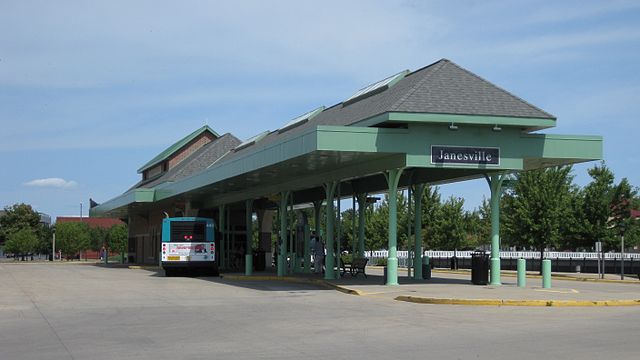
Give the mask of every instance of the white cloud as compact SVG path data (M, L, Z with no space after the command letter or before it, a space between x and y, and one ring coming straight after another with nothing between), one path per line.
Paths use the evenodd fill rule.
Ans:
M25 186L36 187L44 187L63 188L65 189L74 188L79 184L72 180L68 181L64 179L60 178L45 178L43 179L37 179L24 183Z

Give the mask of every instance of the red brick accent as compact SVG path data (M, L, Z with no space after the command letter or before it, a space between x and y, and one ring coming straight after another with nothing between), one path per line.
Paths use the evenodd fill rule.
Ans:
M209 143L215 139L215 136L209 133L210 132L205 132L200 136L195 139L179 150L170 157L168 161L168 168L167 170L172 168L179 163L188 157L203 146Z

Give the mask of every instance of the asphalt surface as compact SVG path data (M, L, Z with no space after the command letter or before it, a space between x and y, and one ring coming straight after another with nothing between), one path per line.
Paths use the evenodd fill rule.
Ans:
M0 359L348 359L410 359L427 358L450 359L600 359L604 358L636 359L638 355L637 341L640 328L640 307L546 308L431 305L400 302L384 296L354 296L308 284L296 284L279 281L235 281L217 278L163 278L161 272L69 264L6 264L0 264Z

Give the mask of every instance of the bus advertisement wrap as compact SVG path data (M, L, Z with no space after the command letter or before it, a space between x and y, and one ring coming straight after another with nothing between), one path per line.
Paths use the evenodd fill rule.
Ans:
M187 243L163 243L162 261L215 261L215 243L203 243L205 242L197 243L189 242Z

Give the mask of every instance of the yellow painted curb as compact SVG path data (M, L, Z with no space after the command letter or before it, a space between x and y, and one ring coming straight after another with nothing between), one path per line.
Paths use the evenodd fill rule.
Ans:
M158 270L161 268L157 266L147 266L135 265L131 265L127 267L129 268L127 269L142 270Z
M518 306L541 307L584 307L607 306L640 306L640 300L549 300L522 300L500 299L467 299L445 298L432 298L409 296L397 296L395 300L415 303L430 304L462 305L483 306Z
M564 280L571 281L592 282L614 283L625 284L635 284L640 285L640 281L633 280L634 275L624 275L632 279L626 280L604 279L591 278L585 277L578 277L569 275L559 274L552 274L552 280ZM437 273L462 274L469 274L472 272L467 269L454 270L440 269L432 269L432 272ZM517 273L507 272L501 272L501 276L506 277L517 277ZM536 279L541 279L543 276L532 274L526 274L527 278Z

